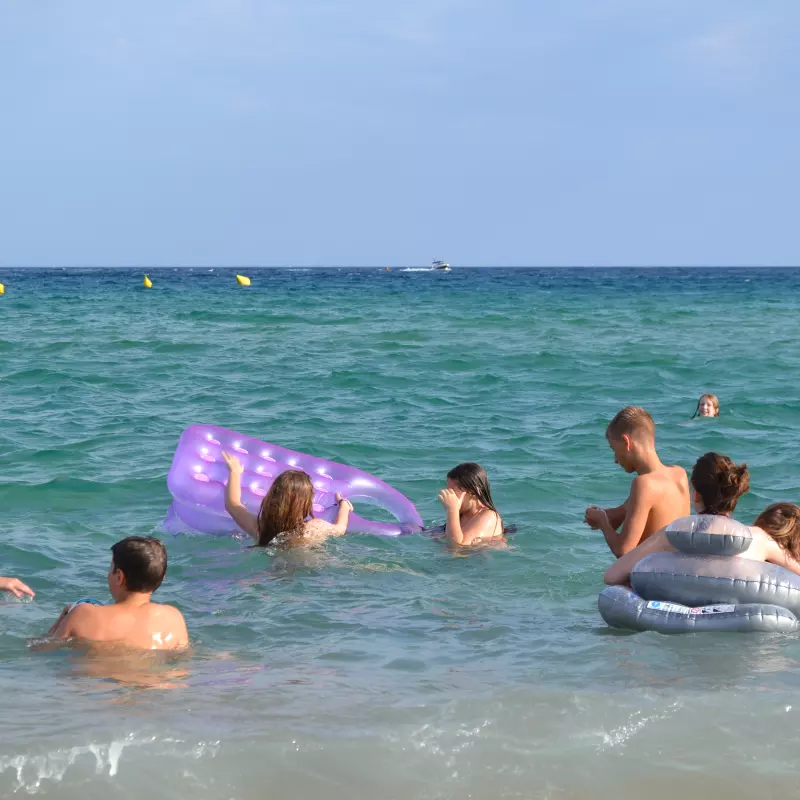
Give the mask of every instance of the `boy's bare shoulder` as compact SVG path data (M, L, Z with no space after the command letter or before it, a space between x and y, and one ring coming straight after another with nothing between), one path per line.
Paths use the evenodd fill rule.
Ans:
M82 603L72 608L67 618L67 628L69 636L75 636L79 638L84 638L95 630L102 617L107 616L108 607L87 603Z
M630 495L632 497L643 492L647 491L657 484L660 479L658 473L650 473L642 475L638 475L632 479Z
M157 619L160 624L165 624L174 631L185 635L187 632L187 628L184 616L178 608L167 604L159 604L151 603L150 607L153 618Z
M671 465L666 468L673 480L684 485L688 485L688 475L686 470L684 467L677 465Z
M665 488L670 485L688 486L688 482L686 470L682 466L671 465L665 466L663 470L636 476L633 480L631 486L631 495L651 491L656 491L660 488Z
M171 621L176 623L185 624L185 621L182 612L174 606L161 603L151 603L148 606L148 611L151 616L160 620Z

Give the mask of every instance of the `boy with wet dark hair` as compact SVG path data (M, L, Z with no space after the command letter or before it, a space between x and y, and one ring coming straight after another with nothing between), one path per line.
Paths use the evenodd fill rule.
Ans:
M66 607L48 634L56 639L74 639L92 643L107 643L148 650L178 650L188 647L188 635L184 618L177 608L151 602L152 593L158 589L166 575L167 565L167 550L161 541L153 537L130 536L112 546L112 558L108 575L108 584L114 603L109 605L102 605L89 601Z

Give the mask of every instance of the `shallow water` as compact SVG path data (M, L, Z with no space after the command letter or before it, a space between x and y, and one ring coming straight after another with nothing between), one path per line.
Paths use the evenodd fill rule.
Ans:
M4 516L0 572L24 577L38 593L33 604L0 598L0 796L214 798L308 797L317 792L352 798L633 798L793 796L799 756L797 637L629 634L609 631L597 614L596 598L609 557L601 536L580 524L587 503L616 504L625 498L629 477L615 467L603 436L605 423L626 402L643 404L655 415L662 458L688 466L705 450L718 449L751 466L753 491L740 504L738 518L749 522L767 502L800 499L800 418L796 393L799 273L785 270L456 270L447 274L373 270L253 271L251 288L236 287L233 269L150 271L155 287L143 291L140 270L2 270L6 293L0 300L0 501ZM172 664L128 663L69 652L33 653L27 641L47 629L65 603L86 595L103 597L110 545L122 536L156 531L171 501L164 480L180 431L196 421L217 424L372 471L411 497L429 523L443 520L435 495L448 468L468 458L486 465L504 519L519 528L508 549L454 555L432 538L350 536L314 551L268 556L235 539L166 535L171 566L159 598L181 606L195 644L192 657ZM719 394L724 416L714 421L688 421L703 391Z

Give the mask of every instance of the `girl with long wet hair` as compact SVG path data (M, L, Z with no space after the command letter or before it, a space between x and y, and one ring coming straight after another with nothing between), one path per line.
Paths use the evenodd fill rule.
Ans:
M265 547L272 544L297 545L321 542L329 536L343 535L346 531L349 515L353 508L351 503L337 494L336 498L339 506L336 522L332 523L313 518L313 505L314 487L307 473L299 470L286 470L276 478L262 501L258 515L253 514L241 503L241 486L242 464L236 456L223 452L223 457L229 470L229 476L225 497L225 508L239 527L253 538L258 546Z
M503 538L503 524L492 498L488 477L484 469L477 463L469 462L458 465L447 473L447 487L439 492L439 499L446 511L445 532L449 541L457 545L467 546Z

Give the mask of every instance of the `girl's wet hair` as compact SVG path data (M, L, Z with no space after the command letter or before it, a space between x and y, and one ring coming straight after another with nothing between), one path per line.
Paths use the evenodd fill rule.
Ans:
M692 418L696 418L699 413L700 406L704 399L708 399L712 403L714 410L713 416L716 417L720 415L720 408L719 401L716 395L711 393L705 393L699 398L695 412Z
M486 471L479 464L472 462L465 462L451 469L447 474L447 478L453 480L466 492L477 498L483 505L499 515L492 499L489 481Z
M767 533L785 550L795 559L800 560L800 508L796 505L789 503L777 503L767 507L755 520L754 525L761 528Z
M258 546L268 546L280 533L301 530L306 520L311 516L314 492L314 488L309 476L301 470L286 470L276 478L262 502L258 516Z
M709 451L698 459L691 474L691 484L700 496L704 506L703 514L729 514L733 512L740 497L749 491L750 485L749 473L746 464L736 465L729 457Z

